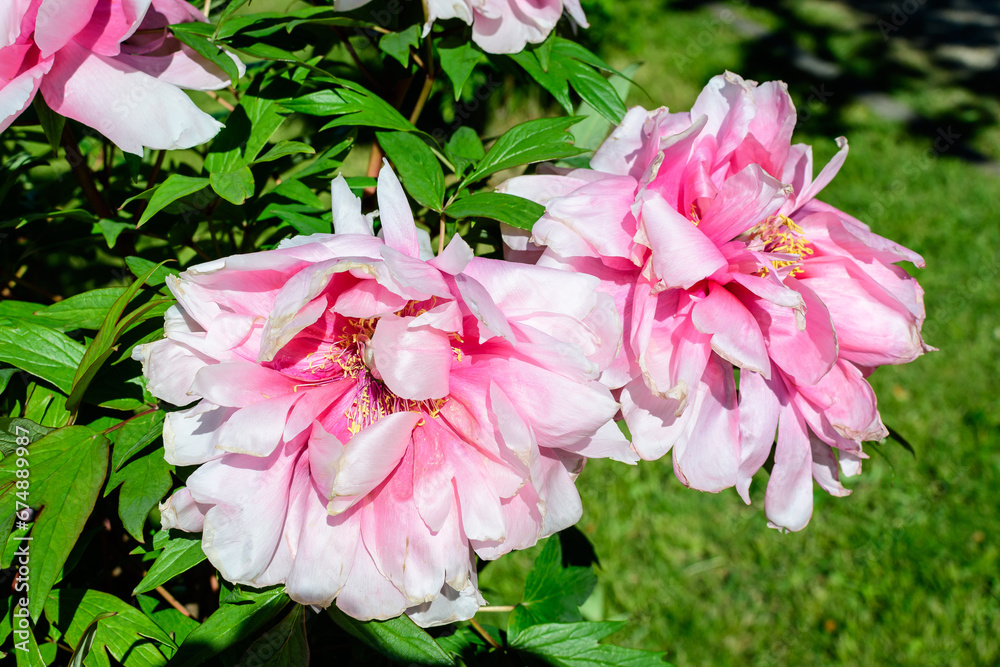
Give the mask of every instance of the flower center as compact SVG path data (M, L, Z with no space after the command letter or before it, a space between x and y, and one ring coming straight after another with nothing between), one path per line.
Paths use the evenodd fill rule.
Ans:
M810 242L804 235L804 230L786 215L778 215L769 217L762 223L749 231L748 244L755 246L763 252L769 253L796 256L788 259L774 259L770 262L777 270L786 267L792 267L787 275L795 275L804 271L801 265L802 258L807 255L812 255L814 251L810 247ZM765 266L760 272L760 276L766 276L770 270Z

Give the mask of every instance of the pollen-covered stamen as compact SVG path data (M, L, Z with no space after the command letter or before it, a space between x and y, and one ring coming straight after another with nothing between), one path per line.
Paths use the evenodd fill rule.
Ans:
M804 256L813 254L813 249L809 247L810 243L804 235L804 230L791 219L784 215L776 215L768 218L762 223L749 231L747 240L748 246L766 253L778 255L791 255L795 258L771 260L771 265L776 269L787 267L792 267L786 275L795 275L804 271L800 263ZM759 275L766 276L770 270L766 267L762 267Z

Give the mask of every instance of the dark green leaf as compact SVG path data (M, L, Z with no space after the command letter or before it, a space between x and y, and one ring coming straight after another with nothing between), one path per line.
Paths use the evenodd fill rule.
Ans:
M244 95L239 104L226 120L226 125L218 134L212 144L205 162L205 168L213 174L229 174L241 171L256 160L268 141L284 120L278 107L273 100ZM224 185L223 189L232 194L233 185L243 185L242 190L246 190L247 181L252 182L252 175L248 178L244 173L235 184ZM248 190L253 191L252 184ZM213 188L217 184L213 180Z
M444 147L445 153L454 167L457 175L461 175L469 165L475 164L485 156L485 150L482 143L477 134L471 127L463 126L455 131Z
M203 622L201 626L188 635L171 661L171 667L182 667L199 665L238 642L251 636L285 607L289 600L282 589L272 589L253 593L244 592L243 598L245 602L238 604L224 604Z
M637 667L664 667L665 654L624 648L597 642L624 627L626 622L602 622L596 623L541 624L529 627L518 634L509 636L511 647L541 659L546 663L555 667L607 667L614 666Z
M62 138L65 122L65 117L53 111L45 101L43 95L35 95L33 101L33 105L44 133L48 141L54 152L58 153L59 148Z
M284 667L303 666L309 664L309 649L306 635L305 622L307 607L296 604L285 618L275 627L252 644L243 655L237 667Z
M134 595L152 590L193 567L207 558L201 547L201 536L178 535L169 540L146 575L132 593Z
M583 620L578 607L589 597L598 582L591 567L563 567L561 541L554 537L547 540L544 548L537 558L526 580L524 598L512 613L508 621L508 632L515 635L528 626L555 622L575 622Z
M571 131L576 146L590 150L596 150L603 142L613 128L614 124L598 113L584 101L577 110L577 115L586 117L585 120L573 127ZM621 75L615 74L609 80L621 100L627 100L632 83L630 79L638 69L640 63L633 63L622 71Z
M109 476L105 495L121 484L119 495L119 515L126 530L139 542L143 542L143 527L149 512L163 497L172 485L170 472L172 467L165 460L161 449L153 449L149 454L137 458Z
M394 661L422 665L454 665L454 660L436 643L434 639L405 615L385 621L358 621L339 610L334 604L326 610L335 623L348 633Z
M569 72L569 80L573 87L585 102L591 106L606 119L615 124L620 123L626 112L625 104L609 80L588 65L578 60L567 59L563 64Z
M273 209L273 213L278 217L289 224L300 234L305 235L309 235L317 233L332 233L332 215L308 215L289 210L279 209Z
M446 210L446 214L456 219L471 217L484 217L500 221L518 228L529 230L545 211L545 207L529 200L509 194L490 192L478 192L454 201Z
M148 260L138 257L130 256L125 258L126 265L133 274L138 277L148 273L146 284L152 286L159 286L164 284L167 275L177 275L179 270L162 265L158 265Z
M145 615L156 623L161 629L172 637L177 644L181 643L187 635L201 625L197 621L181 613L168 605L159 597L155 598L147 595L137 595L136 600Z
M300 154L315 154L315 149L308 144L302 142L296 141L283 140L274 145L269 151L254 161L256 163L262 163L276 160L289 155Z
M543 68L539 62L534 51L523 51L519 53L510 55L532 78L551 94L567 113L572 113L572 101L569 94L569 88L568 77L561 65Z
M27 639L23 642L17 642L14 650L17 667L45 667L46 663L40 651L36 640L34 636L34 628L29 626Z
M49 591L60 575L62 567L94 506L106 473L108 454L108 439L84 426L71 426L51 432L30 446L28 455L30 483L26 502L18 496L16 457L7 457L0 462L0 530L12 523L20 502L38 510L31 528L31 551L46 556L33 561L29 612L33 620L37 620Z
M279 104L291 111L326 117L338 116L325 125L323 129L345 125L371 126L385 129L405 131L416 131L415 127L394 108L383 100L357 84L344 81L344 87L333 90L324 90L297 97L281 100Z
M401 132L378 132L377 137L379 143L394 166L409 194L421 204L435 211L442 211L445 187L444 176L440 163L430 148L416 134Z
M84 664L84 660L89 653L93 645L99 626L99 622L104 619L115 615L115 612L105 612L98 615L85 630L72 655L69 665L69 667L80 667Z
M40 425L28 419L18 418L0 417L0 460L14 452L18 446L17 439L27 437L29 442L34 442L49 433L53 428Z
M167 177L164 182L157 186L139 220L136 227L142 226L155 214L170 204L182 198L200 191L209 185L209 179L202 177L192 177L174 173Z
M211 25L194 21L171 26L171 31L176 38L223 71L231 80L232 85L236 86L240 75L237 65L226 51L211 42L211 33L215 30Z
M493 145L471 174L464 179L462 185L478 180L504 169L531 163L568 157L584 152L571 144L572 137L566 130L581 119L574 117L531 120L518 125L503 134Z
M453 48L446 48L442 47L438 49L442 69L453 83L454 97L456 101L460 98L463 88L476 65L481 59L481 52L473 46L472 42L464 42Z
M397 60L404 67L408 67L410 58L410 49L418 47L420 25L413 25L399 32L393 32L385 34L379 39L379 48Z
M68 392L72 387L74 375L84 356L83 346L60 332L22 320L16 320L10 325L0 327L0 360L12 365L51 383L63 391Z
M118 471L134 454L138 452L162 433L162 426L165 416L164 411L158 411L135 416L129 420L119 429L114 434L114 444L112 456L112 472Z

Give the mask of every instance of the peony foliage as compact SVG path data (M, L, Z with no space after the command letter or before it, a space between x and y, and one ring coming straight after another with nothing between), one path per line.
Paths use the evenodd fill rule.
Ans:
M629 80L580 43L588 20L578 0L312 0L281 12L249 0L9 0L0 11L0 258L0 569L11 594L0 597L0 655L23 665L300 665L332 659L340 664L662 665L665 655L614 646L614 633L627 623L580 612L595 587L597 557L576 525L584 510L574 483L593 457L642 466L671 466L682 484L711 493L734 487L748 504L751 480L764 467L769 474L761 523L783 530L804 530L813 514L813 484L838 497L849 493L839 479L860 473L867 443L888 437L867 377L880 365L908 363L924 353L922 289L899 262L923 266L921 257L818 198L847 158L847 144L814 176L811 146L792 143L796 111L785 86L724 73L710 80L691 111L626 109ZM540 544L518 601L501 599L478 583L488 562ZM501 89L551 97L551 118L500 114L492 94ZM69 248L82 261L66 264L51 259Z

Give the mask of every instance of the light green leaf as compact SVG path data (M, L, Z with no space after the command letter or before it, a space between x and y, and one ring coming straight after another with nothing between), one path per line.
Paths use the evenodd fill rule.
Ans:
M430 148L416 134L401 132L378 132L376 135L379 143L394 166L408 193L421 204L435 211L442 211L445 188L444 174L440 163Z
M212 172L210 176L210 180L213 190L222 198L236 205L242 205L245 200L253 195L255 187L253 173L247 165L235 171L226 173Z
M585 101L578 107L576 115L586 117L583 121L572 128L571 132L574 137L574 145L590 150L596 150L604 141L614 126L614 124L598 113ZM621 100L627 100L632 83L631 80L641 63L633 63L627 67L619 74L613 75L609 80Z
M597 642L624 627L626 622L586 623L557 623L534 625L515 635L509 635L510 646L519 651L528 653L554 667L665 667L665 654L624 648Z
M328 213L324 215L307 215L299 212L288 210L275 208L272 213L290 225L300 234L305 235L309 235L317 233L332 233L332 216Z
M165 412L159 411L138 415L130 419L119 429L114 434L114 443L112 455L112 472L116 472L134 455L155 439L161 435Z
M188 634L201 625L196 620L182 614L174 608L169 606L159 597L155 598L147 595L137 595L136 599L143 613L174 639L175 643L181 643Z
M379 48L394 58L404 67L408 67L410 59L410 49L419 47L419 34L420 26L415 24L401 31L384 34L379 41Z
M453 202L445 212L448 216L458 219L469 217L484 217L500 221L521 229L530 230L534 224L545 213L545 207L526 199L509 194L490 192L479 192L464 197Z
M23 643L16 642L14 650L17 667L45 667L47 663L41 653L34 635L34 627L29 627L27 639Z
M124 291L121 287L95 289L72 296L41 309L39 313L45 317L64 322L63 327L67 329L98 329L107 312Z
M453 48L440 47L438 50L442 69L452 82L454 91L454 100L458 100L469 77L482 56L481 52L473 46L472 42L464 42Z
M434 640L429 634L404 615L385 621L359 621L347 615L332 604L326 610L335 623L348 633L394 661L419 665L455 665L454 660Z
M205 161L205 167L210 173L228 174L240 171L255 161L274 133L284 120L279 108L273 100L244 95L239 104L226 120L226 126L221 130L212 143ZM247 179L245 175L241 177L245 186Z
M29 447L28 464L30 487L28 491L26 504L39 509L31 528L31 551L46 556L33 561L29 612L33 620L37 620L49 591L60 575L62 567L94 506L106 473L108 454L108 439L84 426L70 426L49 433ZM0 530L9 531L18 507L16 501L25 502L18 495L16 457L7 457L0 462ZM4 543L7 535L5 531L0 537Z
M150 286L159 286L165 284L166 275L177 275L179 271L161 264L156 264L148 260L134 256L125 257L126 264L131 272L136 276L141 276L148 273L146 284Z
M175 173L167 177L164 182L155 188L149 201L138 222L137 227L142 226L158 212L175 201L200 191L209 185L209 179L202 177L193 177Z
M98 630L100 621L115 615L115 612L105 612L98 615L90 624L85 631L72 655L69 665L69 667L82 667L84 660L91 650Z
M152 590L173 578L185 572L207 558L201 546L201 536L177 535L168 541L152 566L132 594L135 595Z
M11 325L0 327L0 360L12 365L51 383L66 393L71 390L76 370L84 356L84 347L61 332L22 320L14 320Z
M461 126L454 132L444 147L445 153L454 167L457 175L461 175L469 165L475 164L485 156L485 149L475 130L466 126Z

